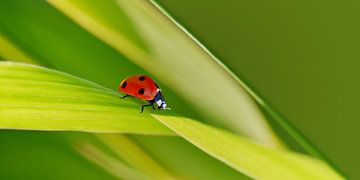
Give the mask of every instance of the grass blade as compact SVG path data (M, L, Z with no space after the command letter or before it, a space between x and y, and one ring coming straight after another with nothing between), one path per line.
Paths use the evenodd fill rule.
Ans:
M161 115L152 115L175 132L202 150L239 171L255 179L339 179L343 179L340 175L324 162L310 157L282 150L276 150L263 147L248 140L227 132L205 125L187 118Z
M0 94L2 94L0 101L0 129L22 129L45 130L68 130L94 132L112 132L172 135L171 131L159 123L146 112L140 114L139 106L126 100L120 100L118 95L112 91L87 81L63 73L35 66L16 63L0 62Z

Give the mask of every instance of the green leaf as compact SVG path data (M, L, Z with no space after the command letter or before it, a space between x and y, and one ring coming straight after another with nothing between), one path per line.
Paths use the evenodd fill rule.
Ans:
M0 129L24 129L47 130L68 130L94 132L114 132L129 133L170 135L173 133L158 122L146 112L140 114L139 106L127 100L121 100L118 95L112 91L90 82L75 77L67 74L35 66L16 63L0 62L0 93L2 96L0 100Z
M255 179L325 179L344 179L325 163L319 160L303 155L281 150L276 150L264 147L231 133L208 126L187 118L161 115L152 115L161 122L170 128L179 135L187 140L202 150L239 171Z

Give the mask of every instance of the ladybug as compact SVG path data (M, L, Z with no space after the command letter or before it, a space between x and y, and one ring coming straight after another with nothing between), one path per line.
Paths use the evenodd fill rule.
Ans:
M154 104L156 103L158 107L158 110L162 110L169 109L171 108L167 108L167 105L159 87L155 82L153 79L148 76L144 75L134 75L126 78L120 83L118 90L121 92L127 94L121 98L125 98L129 96L130 96L138 98L142 100L145 100L149 102L149 104L142 105L141 112L142 113L145 106L151 106L155 110Z

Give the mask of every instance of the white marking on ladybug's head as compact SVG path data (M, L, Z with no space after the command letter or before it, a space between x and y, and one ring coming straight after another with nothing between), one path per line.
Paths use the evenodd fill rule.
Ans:
M163 102L160 98L157 102L156 100L156 103L160 108L161 106L163 103Z
M157 102L156 100L156 103L158 106L160 110L172 110L169 108L167 108L167 106L166 102L162 100L158 100Z

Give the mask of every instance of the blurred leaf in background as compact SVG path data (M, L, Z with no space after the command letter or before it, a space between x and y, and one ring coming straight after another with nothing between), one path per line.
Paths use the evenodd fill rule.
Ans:
M103 170L95 164L89 162L74 151L72 147L66 139L62 138L63 133L54 133L50 134L47 132L30 132L8 131L2 130L0 133L0 155L1 153L0 169L1 179L72 179L114 179L113 176ZM67 137L70 133L66 133Z

